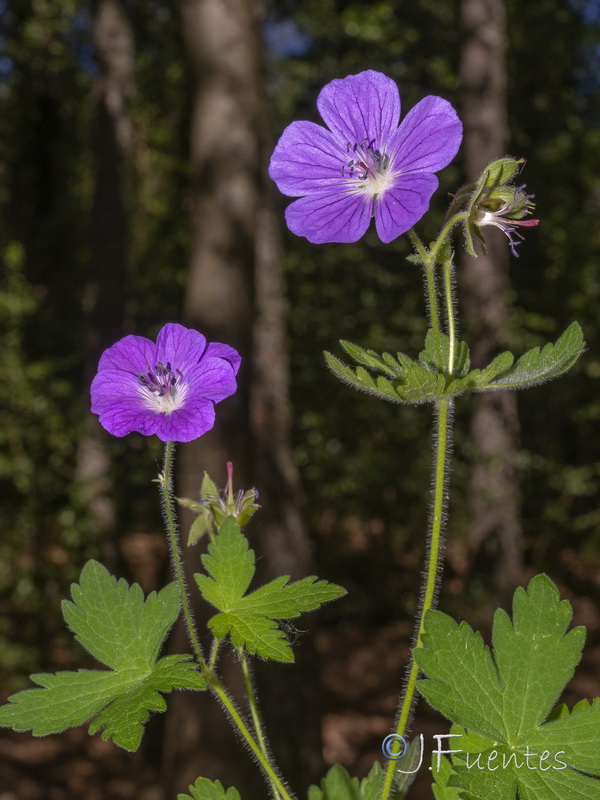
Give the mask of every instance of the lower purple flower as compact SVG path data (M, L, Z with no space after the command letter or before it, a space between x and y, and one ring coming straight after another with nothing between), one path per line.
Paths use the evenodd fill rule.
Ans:
M146 338L132 335L125 337L104 352L100 360L97 374L91 385L92 412L99 415L100 424L110 433L120 437L135 431L147 435L156 435L163 441L187 442L198 438L213 427L215 419L214 405L236 392L236 377L241 361L239 354L226 344L208 343L202 334L177 324L167 324L159 332L155 343Z
M295 121L285 129L271 158L269 174L284 195L300 197L286 209L286 220L290 230L314 243L336 242L345 243L355 242L365 234L374 216L377 233L382 241L389 242L410 229L426 212L438 182L434 173L447 166L457 153L462 139L462 125L451 105L439 97L427 96L411 110L400 124L400 96L395 82L381 73L370 70L328 83L320 92L317 102L318 109L329 129L308 121Z

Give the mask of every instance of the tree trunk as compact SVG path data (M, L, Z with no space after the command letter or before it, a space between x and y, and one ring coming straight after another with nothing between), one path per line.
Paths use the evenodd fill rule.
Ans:
M186 324L203 332L210 341L224 342L237 348L243 357L236 395L217 406L217 425L205 437L181 448L179 493L196 497L204 469L224 487L227 461L234 461L234 488L258 488L262 508L248 528L249 537L259 556L259 579L265 580L284 573L296 577L310 574L311 551L300 511L301 493L289 443L288 368L284 337L285 302L281 269L281 249L266 170L269 141L259 23L261 10L256 0L185 0L183 7L184 34L195 78L191 142L192 185L191 190L192 242L184 311ZM267 793L257 768L243 751L213 698L199 696L179 702L167 724L176 733L176 740L168 734L165 760L169 792L181 791L199 774L227 781L249 796L262 796ZM300 696L293 683L301 673L299 663L291 670L267 662L256 667L262 706L274 755L288 778L307 782L320 767L318 719L313 698ZM239 699L242 684L238 664L223 657L219 671ZM311 670L310 645L303 641L302 685L317 685L307 672ZM186 552L188 571L198 570L198 548ZM202 624L207 612L200 607L195 613ZM181 518L184 533L190 519Z
M520 576L522 568L522 533L519 512L519 491L515 460L519 439L516 394L507 392L484 394L475 400L471 428L475 460L472 466L470 540L471 563L478 566L491 565L492 578L501 592L511 593ZM489 161L506 154L508 138L506 88L506 12L504 0L461 0L461 16L463 40L460 71L463 96L463 118L465 133L463 147L467 181L475 181ZM508 248L505 240L495 230L487 237L488 252L474 259L464 255L461 266L464 309L472 343L472 360L477 367L487 364L505 342L508 327L506 295L509 281Z
M127 193L126 160L131 140L131 125L128 108L133 89L134 49L133 35L120 0L99 0L95 3L93 32L99 71L94 85L93 148L95 183L90 224L90 277L84 302L89 321L86 333L86 352L84 368L84 384L89 387L95 373L101 352L121 336L127 249ZM105 446L105 437L95 418L88 415L78 450L78 478L82 485L91 521L91 533L103 541L103 555L109 562L115 560L106 534L114 531L116 516L112 500L109 474L110 458Z

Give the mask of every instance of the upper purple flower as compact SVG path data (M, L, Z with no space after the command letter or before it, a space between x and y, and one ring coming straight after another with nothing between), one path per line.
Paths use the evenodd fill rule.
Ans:
M147 435L155 434L163 441L187 442L198 438L213 427L215 419L214 404L235 393L237 387L235 378L242 359L234 349L224 344L214 343L207 344L205 337L200 333L177 324L167 324L158 333L156 344L147 338L131 335L125 337L104 352L99 363L98 372L91 385L92 412L98 414L101 425L113 435L122 436L134 431Z
M294 122L285 129L271 158L269 173L282 193L299 198L286 209L286 220L290 230L314 243L357 241L367 230L374 215L378 236L388 243L410 229L427 211L430 199L439 184L434 174L447 165L456 155L462 139L462 125L451 105L439 97L427 96L411 110L400 125L400 97L395 82L381 73L371 70L332 81L321 90L317 102L318 109L329 129L308 121Z

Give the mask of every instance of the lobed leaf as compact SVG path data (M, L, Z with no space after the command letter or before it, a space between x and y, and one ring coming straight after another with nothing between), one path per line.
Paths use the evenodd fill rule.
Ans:
M340 344L346 351L357 363L367 367L377 369L387 374L393 378L402 378L402 369L396 360L390 354L386 353L380 355L372 350L367 350L346 340L340 340Z
M293 661L293 653L282 630L278 627L277 620L292 619L304 612L317 609L324 603L342 596L347 592L340 587L312 576L289 584L289 576L279 577L249 594L244 595L254 574L255 568L254 554L232 515L223 524L214 542L209 545L209 553L202 558L209 575L195 574L195 579L204 598L221 612L209 620L209 627L219 641L229 635L234 646L265 658L288 662Z
M308 800L361 800L360 781L355 777L351 777L347 771L342 765L337 764L330 768L321 782L320 787L314 786L310 786L308 794Z
M524 354L510 369L477 387L479 390L494 389L516 389L529 387L559 376L571 368L581 355L586 347L581 327L577 322L573 322L554 344L550 343L542 347L535 347Z
M455 344L455 351L453 361L453 379L459 379L464 377L468 374L470 367L470 359L469 348L466 342L458 340ZM438 356L435 339L433 332L430 328L426 334L425 346L424 350L419 354L419 362L434 372L438 372ZM442 372L446 373L450 358L450 338L445 334L440 331L439 341L441 358L443 367Z
M177 800L240 800L240 796L237 790L232 787L225 789L219 780L213 781L203 777L199 777L194 784L189 786L189 794L178 794Z
M72 601L63 601L62 608L64 617L77 640L94 656L112 670L83 670L30 676L39 688L27 689L11 696L6 705L0 707L0 725L39 736L56 733L91 720L89 728L90 735L102 729L102 736L130 751L139 747L145 723L151 711L165 711L166 705L160 692L168 692L175 688L204 689L206 685L187 655L172 655L156 661L161 645L180 612L180 599L177 585L173 582L158 593L153 592L145 599L139 585L130 586L122 579L118 581L97 561L89 561L82 571L79 584L72 584Z
M433 402L442 398L455 396L470 391L504 390L526 388L563 374L577 361L585 346L581 329L578 323L573 323L554 344L534 348L523 355L516 363L511 352L502 352L484 369L470 370L469 348L465 342L456 341L451 376L447 374L450 357L450 342L447 335L439 333L439 354L432 330L427 333L424 350L420 353L418 363L401 352L395 358L388 353L379 354L345 341L340 342L348 354L357 362L358 366L351 367L329 353L324 354L327 365L336 376L352 387L392 402L401 403L414 403ZM442 368L438 366L441 358Z
M455 723L452 732L462 738L452 740L451 748L458 750L444 769L443 783L437 777L434 792L437 800L453 797L451 790L470 800L542 800L550 797L573 800L598 796L600 790L600 702L578 704L569 714L563 705L551 710L580 660L585 631L580 627L567 631L572 615L570 604L560 599L557 589L545 575L531 579L526 591L518 588L514 595L512 620L501 609L495 613L491 648L465 623L459 625L441 612L427 612L421 646L415 650L415 660L426 676L417 686L428 702Z

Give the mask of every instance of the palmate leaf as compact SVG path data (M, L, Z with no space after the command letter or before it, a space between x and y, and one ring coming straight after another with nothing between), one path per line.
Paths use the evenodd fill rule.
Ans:
M600 795L600 702L578 704L569 715L564 708L552 709L580 659L584 640L584 629L580 627L566 632L573 614L569 602L560 600L557 589L546 576L536 576L526 590L518 589L514 595L512 621L504 611L498 610L494 618L491 649L466 623L458 624L440 612L431 611L426 615L423 645L415 650L415 660L426 677L418 683L419 690L432 706L456 723L452 731L462 738L450 740L452 749L462 751L452 755L452 776L446 767L437 797L451 797L450 789L457 789L464 800L542 800L555 797L565 800L582 800Z
M207 555L201 557L209 575L195 574L195 579L204 598L221 612L209 620L209 627L219 641L229 635L233 644L265 658L288 662L294 661L293 654L284 634L278 627L277 620L292 619L307 611L315 610L324 603L342 596L347 592L342 588L311 576L290 584L288 576L279 577L248 595L245 595L255 571L255 556L234 517L230 516L225 520L214 542L209 546Z
M213 781L206 778L199 777L194 784L189 787L189 794L178 794L177 800L240 800L240 796L237 790L232 787L225 789L221 783L217 780Z
M377 376L369 372L362 366L350 367L326 351L324 355L327 364L333 373L344 382L357 389L395 403L421 403L433 401L444 394L444 389L446 381L445 376L432 371L428 368L414 361L403 354L399 354L398 369L402 374L402 379L392 379L381 375Z
M516 363L510 369L487 382L478 386L478 390L499 389L516 389L530 387L559 376L571 368L585 350L585 343L582 330L578 323L574 322L565 331L554 344L550 343L542 347L533 348L520 357Z
M527 388L563 374L578 360L585 347L582 331L578 323L573 323L555 343L533 348L517 360L511 352L502 352L484 369L470 370L469 349L465 342L456 341L453 359L452 375L449 376L450 340L441 332L437 346L431 330L427 332L425 347L416 361L401 353L394 357L388 353L378 354L345 341L340 342L348 354L357 362L358 366L349 366L330 353L324 353L327 365L339 379L357 389L395 403L425 403L474 391L509 390Z
M380 764L375 762L367 776L361 780L355 777L351 777L347 770L341 765L337 764L330 768L319 786L310 786L308 793L308 800L376 800L380 797L384 779L384 774ZM389 796L390 800L397 800L406 788L408 781L399 781L395 775ZM400 775L399 777L413 779L415 775Z
M40 687L21 691L11 696L8 703L0 708L0 725L19 731L31 730L35 736L51 734L90 721L89 734L102 730L102 738L111 740L128 751L139 747L145 723L151 711L165 711L166 705L161 693L178 688L202 690L207 687L187 655L172 655L157 660L161 645L180 612L179 589L173 582L158 593L153 592L145 599L141 588L136 584L130 587L123 579L118 581L97 561L89 561L82 570L79 584L72 584L72 601L63 601L62 608L64 618L80 643L111 670L86 670L32 675L32 680Z

